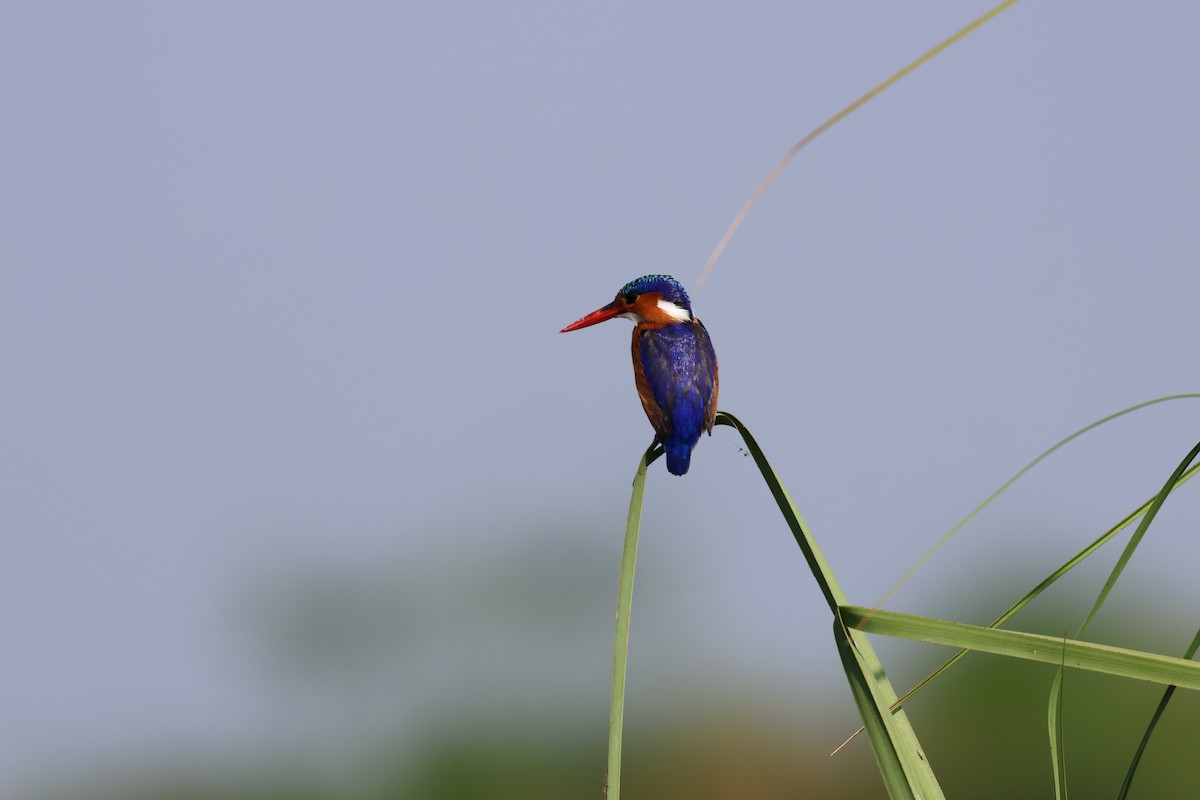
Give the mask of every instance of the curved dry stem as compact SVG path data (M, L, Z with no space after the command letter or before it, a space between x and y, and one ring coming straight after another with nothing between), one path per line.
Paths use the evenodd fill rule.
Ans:
M693 293L698 292L706 281L734 234L768 187L784 169L799 151L835 125L906 76L970 33L1015 4L1019 0L1005 0L946 39L895 73L828 119L800 140L786 153L761 182L741 208L719 241L702 270L693 288Z

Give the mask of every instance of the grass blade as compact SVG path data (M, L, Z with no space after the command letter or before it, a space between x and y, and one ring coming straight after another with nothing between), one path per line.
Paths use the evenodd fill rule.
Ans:
M1172 685L1166 689L1152 717L1136 751L1118 794L1117 800L1124 800L1128 797L1128 793L1141 759L1147 747L1151 736L1159 720L1162 716L1175 691L1176 687ZM1184 657L1192 660L1200 646L1200 631L1198 631L1191 643Z
M865 635L849 629L840 622L839 607L846 604L846 596L786 490L748 429L734 415L719 411L715 424L733 427L740 433L788 525L835 617L835 632L847 677L864 722L872 732L872 742L885 783L893 797L942 798L943 794L903 708L892 709L896 695L887 678L882 665Z
M1066 561L990 624L988 628L998 628L1059 579L1144 514L1160 496L1156 494L1079 552ZM970 651L960 650L900 698L899 703L905 702L955 664ZM1176 489L1200 472L1200 465L1195 465L1182 474L1171 489Z
M842 664L884 782L891 798L916 798L913 787L907 776L895 741L897 737L890 728L891 713L887 708L887 704L880 702L879 695L853 643L851 631L844 626L840 620L834 620L834 634Z
M753 437L742 423L730 413L722 411L717 414L715 424L731 426L740 433L750 454L758 467L806 560L832 612L836 613L837 606L848 603L847 598L837 581L832 570L809 531L790 496Z
M1179 464L1156 497L1124 549L1090 611L1078 630L1077 637L1081 637L1088 626L1095 617L1136 550L1165 500L1179 480L1200 453L1200 443L1196 444ZM1169 687L1144 736L1123 784L1122 791L1126 791L1150 735L1173 692L1174 687ZM1061 676L1052 687L1049 702L1052 710L1060 700ZM1055 716L1051 713L1050 737L1052 742L1060 740L1062 735L1055 725ZM1056 783L1058 764L1056 760Z
M1071 639L1066 639L1030 633L989 628L889 611L849 606L840 609L846 624L864 632L917 640L1085 670L1200 691L1200 663L1170 656Z
M608 760L605 784L608 800L619 800L620 790L622 744L628 649L633 586L637 554L645 480L647 468L658 456L653 444L641 458L633 483L620 569L615 629L609 728Z
M1081 625L1076 637L1081 636L1097 613L1121 574L1168 495L1184 473L1200 453L1200 443L1197 443L1179 464L1156 497L1124 549L1119 559L1087 617Z
M942 547L986 507L1034 467L1057 450L1086 433L1120 417L1152 405L1180 399L1200 399L1200 393L1186 393L1161 397L1139 403L1104 417L1078 430L1051 446L1023 467L970 512L937 541L888 591L875 606L881 607Z
M1047 716L1048 733L1056 800L1067 800L1067 782L1065 752L1065 746L1061 723L1062 709L1062 689L1065 673L1065 647L1062 660L1053 680L1050 693Z

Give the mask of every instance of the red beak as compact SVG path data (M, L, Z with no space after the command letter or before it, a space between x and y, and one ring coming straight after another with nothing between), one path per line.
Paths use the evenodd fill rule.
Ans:
M618 316L626 310L615 301L587 315L565 327L561 332L569 332L597 324L607 320Z

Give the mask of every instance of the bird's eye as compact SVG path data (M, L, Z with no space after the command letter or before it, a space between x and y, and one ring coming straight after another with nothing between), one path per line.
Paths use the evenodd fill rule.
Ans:
M622 299L628 304L632 305L636 300L638 296L635 292L628 292L622 295Z

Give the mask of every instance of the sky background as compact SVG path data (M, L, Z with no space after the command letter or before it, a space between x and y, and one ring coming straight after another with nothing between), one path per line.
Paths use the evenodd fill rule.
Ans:
M562 715L593 721L603 748L615 589L630 478L652 433L635 396L624 320L562 336L556 332L644 273L670 273L690 287L730 219L777 159L803 134L988 7L983 3L505 4L14 3L0 29L0 362L1 630L0 790L48 773L204 753L320 754L336 766L343 743L489 720L516 703L549 730ZM1077 428L1141 400L1200 389L1194 332L1200 285L1200 76L1197 4L1038 3L1030 0L953 47L804 150L755 209L692 304L712 335L721 366L721 403L757 435L854 601L872 605L937 538L1027 461ZM630 664L629 724L688 684L770 694L785 717L827 707L845 723L815 734L820 746L837 744L855 723L819 594L755 469L728 427L703 440L682 480L655 463L648 482ZM1200 403L1160 404L1103 428L1052 457L978 519L888 604L890 608L984 622L1156 490L1200 436ZM1198 607L1196 501L1190 488L1168 505L1111 601L1135 619L1167 604ZM1051 631L1078 624L1116 554L1079 576L1083 601L1054 606ZM1118 643L1182 652L1196 621L1184 619ZM942 653L881 643L909 680Z

